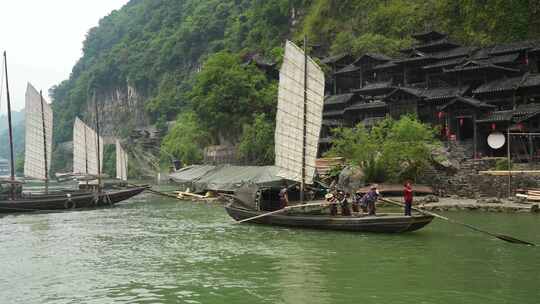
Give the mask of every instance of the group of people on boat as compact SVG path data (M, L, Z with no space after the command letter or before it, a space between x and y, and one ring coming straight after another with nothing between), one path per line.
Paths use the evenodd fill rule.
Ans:
M330 215L335 216L339 214L343 216L360 215L366 214L370 216L376 216L376 203L380 196L377 184L372 184L367 192L363 194L360 190L356 191L352 196L351 193L333 188L325 196L326 203L324 206L329 208ZM409 181L405 181L403 188L404 214L407 216L411 216L413 197L412 183ZM279 193L279 209L289 206L288 187L283 186Z

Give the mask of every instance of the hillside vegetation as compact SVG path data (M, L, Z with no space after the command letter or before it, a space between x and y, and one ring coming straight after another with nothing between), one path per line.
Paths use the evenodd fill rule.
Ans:
M516 40L535 39L540 36L540 5L537 1L515 0L268 0L132 0L121 9L102 19L97 27L90 29L84 42L83 55L74 67L70 78L51 89L55 118L55 143L71 140L72 124L75 116L83 111L93 92L131 85L145 96L145 109L152 122L164 129L165 122L181 117L164 141L163 149L166 154L191 162L200 161L203 146L228 141L239 144L241 153L247 162L258 163L272 162L271 149L273 133L260 131L262 125L272 129L276 96L276 81L253 66L243 64L247 55L259 54L270 60L279 60L284 39L300 40L305 35L324 52L331 54L346 52L357 54L376 51L391 54L411 44L410 34L428 29L446 31L457 41L465 44L482 45ZM188 136L182 131L196 128L197 132Z

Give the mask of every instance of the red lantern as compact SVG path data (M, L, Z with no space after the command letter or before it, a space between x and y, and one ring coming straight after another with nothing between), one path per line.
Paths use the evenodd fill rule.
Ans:
M491 124L491 129L494 130L496 129L496 124L494 123Z
M460 126L463 126L464 122L464 119L462 118L460 118L459 122Z
M517 127L520 131L524 129L524 127L522 123L518 123L517 126Z
M443 116L445 114L441 111L439 111L438 113L438 117L440 120Z

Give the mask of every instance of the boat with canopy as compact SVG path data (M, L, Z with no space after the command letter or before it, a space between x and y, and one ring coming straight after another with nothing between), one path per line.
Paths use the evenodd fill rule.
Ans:
M319 137L322 123L322 115L324 99L324 72L306 53L292 42L287 41L282 65L280 70L275 135L275 166L279 168L278 176L286 180L300 184L300 206L304 206L304 194L307 184L313 184ZM421 228L432 221L433 216L423 215L404 216L400 214L380 214L376 216L331 216L320 211L322 203L305 204L319 209L306 212L292 212L293 206L279 210L264 210L263 206L276 205L277 197L265 195L265 189L249 189L245 191L237 191L225 208L228 214L237 221L280 226L368 232L383 232L387 233L413 231Z

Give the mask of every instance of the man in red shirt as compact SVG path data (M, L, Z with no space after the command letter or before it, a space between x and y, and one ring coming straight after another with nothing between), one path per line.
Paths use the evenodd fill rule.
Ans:
M412 203L413 199L413 193L412 186L410 181L406 181L405 185L404 183L404 188L403 192L405 207L405 215L407 216L411 216Z

